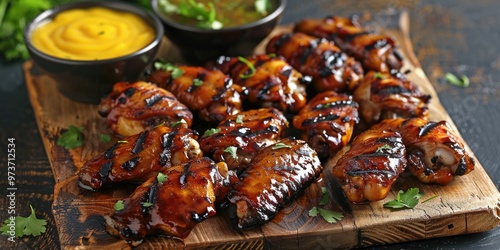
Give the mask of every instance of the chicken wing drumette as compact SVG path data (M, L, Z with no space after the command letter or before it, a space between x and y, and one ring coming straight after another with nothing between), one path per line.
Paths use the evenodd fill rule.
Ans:
M352 91L357 87L363 76L363 70L360 63L345 53L332 42L321 38L317 38L301 33L289 33L275 36L268 43L266 49L266 53L274 53L282 56L296 69L304 75L312 77L312 83L316 90L320 92L328 90L341 91Z
M191 111L196 112L201 120L210 123L217 123L231 115L238 113L241 109L241 101L239 92L241 89L237 85L233 85L232 79L217 69L212 70L202 67L180 65L176 66L169 64L162 64L158 62L154 64L156 69L147 78L147 80L173 93L181 103L185 104Z
M232 78L234 83L243 87L242 98L245 101L256 107L274 107L286 113L295 113L301 109L306 103L306 86L302 83L307 81L302 75L288 64L283 57L277 56L273 57L268 55L255 55L247 57L227 57L223 56L218 58L215 66L223 72Z
M287 138L280 141L261 150L252 160L248 168L239 176L240 180L234 184L233 188L230 192L228 197L230 202L230 217L238 229L248 229L268 221L272 218L286 205L320 175L322 168L321 164L314 150L309 147L305 141L299 140L295 140Z
M228 165L230 169L235 169L239 172L245 169L248 164L255 154L262 148L274 143L284 135L285 131L288 127L288 122L281 111L271 107L254 110L245 111L229 117L223 121L215 128L206 131L204 135L199 140L200 147L203 152L217 161L225 161Z
M122 136L130 136L163 123L170 125L178 122L184 120L181 126L189 127L192 123L193 116L190 110L183 104L179 102L173 94L152 84L141 81L132 83L120 82L115 84L111 93L105 98L103 98L97 110L101 116L106 117L108 123L113 131Z
M328 17L324 19L305 19L296 24L294 28L294 32L301 32L313 36L323 38L334 41L341 49L361 62L366 71L371 70L382 72L388 72L392 69L400 69L403 64L403 58L396 49L396 42L390 36L369 31L361 26L355 17L351 18L337 17Z
M351 96L344 94L340 94L333 91L327 91L318 94L310 100L307 104L293 119L293 124L295 128L303 131L302 138L307 141L310 146L315 149L321 159L334 154L343 147L347 145L350 140L353 133L354 125L359 122L358 111L358 104L352 100Z
M83 188L91 190L101 189L105 184L114 183L143 181L163 170L174 165L178 165L202 156L197 140L198 136L196 132L190 129L181 127L171 128L164 125L160 125L150 130L147 130L119 141L104 152L87 161L79 171L79 185Z
M141 243L147 235L158 234L179 238L186 238L196 224L216 214L217 205L221 200L225 200L230 187L237 179L236 175L228 169L224 162L215 163L208 158L202 157L178 166L174 166L147 180L133 192L131 196L122 200L123 207L112 214L105 217L107 231L114 236L118 236L135 246Z

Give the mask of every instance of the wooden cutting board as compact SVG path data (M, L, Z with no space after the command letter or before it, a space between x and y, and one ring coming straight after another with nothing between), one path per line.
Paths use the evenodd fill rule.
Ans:
M138 248L150 249L171 248L181 248L196 249L217 247L229 249L244 249L267 248L277 249L340 248L350 248L394 243L415 240L485 231L492 229L500 224L500 194L479 162L475 170L468 175L457 178L448 186L422 185L412 177L400 177L385 200L362 204L352 204L346 200L338 184L329 173L333 164L334 158L325 164L324 175L293 202L282 210L273 220L257 228L247 231L238 231L231 228L223 209L217 215L199 224L184 241L159 236L147 238ZM77 103L66 98L57 91L54 81L39 71L29 60L24 66L27 87L43 142L55 177L53 211L59 234L62 249L125 249L130 247L124 242L105 233L102 215L112 213L114 203L132 192L134 186L122 185L97 192L90 192L80 189L77 185L76 172L83 162L112 145L114 141L104 144L99 139L101 134L112 134L101 117L97 113L97 105ZM404 70L411 70L408 78L421 87L424 92L432 95L430 110L432 120L446 120L456 129L447 113L439 102L437 94L422 70L414 54L408 34L408 17L404 12L394 20L383 24L379 31L395 37L405 58ZM417 187L425 193L423 200L437 195L437 198L419 204L413 209L394 211L383 207L384 203L394 198L399 190L405 190L411 187ZM320 218L308 216L308 211L318 204L322 187L326 187L332 200L325 208L343 213L344 218L336 224L329 224ZM84 127L85 141L83 147L68 151L56 144L59 133L71 125ZM166 40L160 54L169 61L180 62L179 53ZM290 30L290 26L276 28L271 35ZM262 53L265 41L256 49L256 53Z

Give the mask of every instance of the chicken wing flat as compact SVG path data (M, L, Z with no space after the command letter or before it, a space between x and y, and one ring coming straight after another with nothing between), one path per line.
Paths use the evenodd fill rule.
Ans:
M340 94L333 91L327 91L318 94L311 99L306 105L293 119L293 124L295 128L303 131L302 137L318 154L319 158L325 158L334 154L342 148L347 145L350 140L353 133L354 125L359 122L358 111L358 104L352 100L352 97L346 94Z
M362 84L354 91L354 99L359 105L359 111L364 122L370 126L384 119L418 117L428 119L429 113L428 104L431 96L421 92L418 87L407 79L404 74L394 70L390 73L382 73L371 71L365 75Z
M320 92L329 90L333 90L338 92L349 91L353 91L360 82L363 76L363 70L360 63L353 58L349 56L331 42L325 39L317 38L301 33L288 33L275 36L268 43L266 49L266 53L274 53L282 56L296 69L304 75L312 77L312 83L316 90Z
M135 190L129 197L122 200L123 208L110 215L105 215L106 229L111 235L118 236L127 241L134 246L140 244L147 235L160 234L172 237L183 238L187 237L196 224L216 214L217 200L225 200L230 187L237 179L236 175L228 169L224 162L215 163L207 157L195 159L182 165L176 166L150 178Z
M419 180L424 183L434 183L442 185L446 185L452 181L455 175L464 175L474 170L475 160L467 152L464 147L464 142L459 138L446 121L433 122L418 118L413 118L409 119L393 119L386 120L375 126L375 128L392 129L400 132L403 138L403 142L406 146L407 150L408 167L412 174Z
M301 32L313 36L327 39L332 41L344 51L361 62L366 71L371 70L382 72L388 72L392 69L400 69L403 64L403 57L397 52L395 40L388 35L374 33L367 30L361 26L355 17L351 18L337 17L328 17L324 19L305 19L295 25L294 32Z
M223 161L227 163L230 169L240 172L245 169L248 164L253 157L260 149L273 144L284 135L285 131L288 127L288 122L281 111L272 107L245 111L229 117L220 123L216 128L208 130L199 140L200 147L206 156L209 156L217 161Z
M233 85L232 79L228 76L218 70L211 70L201 67L180 65L176 66L169 64L155 63L156 70L151 73L147 80L173 93L179 101L186 105L192 112L198 112L198 117L203 121L211 123L217 123L231 115L238 113L241 109L241 100L239 92L241 90L237 85Z
M243 87L242 98L253 106L258 108L263 107L274 107L286 113L290 112L293 113L297 112L306 104L306 86L301 82L304 82L302 74L297 71L288 64L283 57L278 56L272 57L268 55L255 55L244 58L240 57L219 57L215 66L223 72L231 77L234 83Z
M143 181L163 170L172 166L181 164L187 162L192 159L203 156L197 141L198 136L196 132L190 129L181 127L171 128L164 125L160 125L150 130L147 130L119 141L104 152L87 161L79 171L79 186L85 189L94 190L100 189L106 184L113 183L126 182Z
M141 81L132 83L120 82L115 84L111 93L105 98L103 98L97 110L101 116L106 117L108 123L113 131L122 136L130 136L152 128L162 123L169 125L184 120L182 126L190 127L192 123L193 117L192 113L186 106L179 102L173 94L152 84Z
M332 170L332 174L338 179L347 198L352 202L375 201L384 199L390 191L392 185L406 166L407 161L405 157L406 151L401 135L397 132L375 129L369 129L358 135L353 141L350 149L341 156Z
M268 221L276 215L280 209L287 204L319 176L322 170L322 166L314 150L310 148L306 142L301 140L296 140L287 138L280 141L261 150L252 160L248 168L240 176L240 180L234 184L233 188L230 192L228 198L230 202L230 218L234 222L236 227L240 229L248 229Z

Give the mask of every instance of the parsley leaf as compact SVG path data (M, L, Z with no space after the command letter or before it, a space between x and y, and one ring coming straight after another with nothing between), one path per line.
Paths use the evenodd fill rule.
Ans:
M159 174L158 172L157 179L159 185L163 184L167 179L168 181L168 175L160 172Z
M124 204L123 200L118 200L115 204L113 208L117 211L123 210L124 208Z
M239 124L243 124L243 121L244 115L237 115L236 119L235 120L236 123Z
M215 134L221 131L221 129L219 128L213 128L206 130L202 137L203 139L203 137L207 137Z
M272 150L275 150L283 148L291 148L292 146L284 144L284 143L279 142L277 143L272 146Z
M387 77L387 76L379 72L375 72L373 75L373 77L380 79L386 79Z
M15 222L15 236L20 237L32 235L33 236L38 236L45 232L46 230L45 226L48 222L44 219L38 219L35 214L34 208L30 205L31 210L31 214L27 217L17 216L14 218ZM11 219L6 219L3 225L0 229L3 235L10 235L10 227L9 223L11 223Z
M384 151L382 150L386 150L384 149L389 150L393 148L387 144L384 144L384 145L377 148L376 152L379 153Z
M448 73L445 74L444 79L449 83L455 86L461 87L464 88L469 86L470 85L470 81L468 77L465 75L461 75L461 77L459 78L453 74L448 72Z
M187 122L183 119L180 120L172 123L171 126L173 128L182 124L187 124Z
M383 206L387 208L399 209L406 208L413 208L417 205L419 200L423 195L423 193L420 193L418 188L410 188L405 192L401 190L400 190L397 195L396 199L390 201L384 204Z
M249 73L241 74L238 76L243 79L249 78L255 75L256 71L256 70L253 64L245 58L239 55L238 60L246 65L250 71Z
M329 203L329 200L330 198L328 194L327 189L326 187L322 187L321 192L322 190L322 196L319 202L319 205L325 205Z
M109 143L111 140L111 136L110 136L106 134L102 134L101 133L100 138L103 143Z
M230 154L232 158L236 158L237 156L237 147L235 146L229 146L223 151Z
M62 134L61 135L58 140L57 143L58 146L62 146L66 149L71 149L81 147L83 144L83 128L80 128L73 125L70 125L67 131Z
M147 208L153 206L153 203L147 202L142 202L141 204L142 206Z
M200 86L204 83L203 80L196 78L194 79L193 80L193 86L197 87Z
M309 216L314 217L318 215L320 215L326 222L331 223L335 223L339 221L344 217L341 213L333 211L315 207L314 207L308 211Z
M175 79L183 75L185 71L178 67L173 64L165 62L158 61L154 63L154 68L158 70L164 70L168 72L171 72L171 75L172 79Z

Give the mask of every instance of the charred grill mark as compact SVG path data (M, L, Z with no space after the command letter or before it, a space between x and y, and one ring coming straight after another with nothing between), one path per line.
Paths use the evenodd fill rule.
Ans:
M387 170L368 169L364 170L352 170L346 171L346 174L350 176L354 176L371 175L380 175L382 174L388 176L396 174L393 172L395 171Z
M404 94L408 94L412 93L407 89L401 86L385 86L378 84L373 84L372 90L374 94L379 95L389 95Z
M150 107L154 105L160 101L160 100L164 97L158 94L154 94L154 95L150 97L145 99L146 106L149 108Z
M293 34L288 33L286 34L285 34L280 37L275 41L274 45L275 49L279 49L279 48L284 45L283 44L287 42L291 39L292 35Z
M116 144L115 144L109 148L103 153L103 157L106 159L110 159L114 157L115 153L114 155L114 150L115 150L118 144L117 142Z
M136 89L131 87L132 88L128 88L123 92L126 97L130 97L135 93Z
M257 96L258 99L263 99L264 96L268 94L269 94L269 90L273 88L273 87L277 85L275 82L268 78L263 82L263 86L259 89Z
M430 132L435 128L441 124L439 123L438 123L430 121L431 122L426 123L424 126L420 127L420 131L419 132L418 137L420 137L424 136Z
M389 44L387 40L388 39L379 39L381 40L377 40L372 43L365 46L364 49L370 51L368 50L379 49Z
M122 97L119 98L118 101L120 104L125 104L127 102L127 98L122 96Z
M343 36L343 37L346 42L350 42L357 37L367 35L373 33L369 31L363 31L365 32L353 33L355 34L350 34Z
M139 156L136 156L122 164L121 167L126 170L132 170L136 167L139 160Z
M143 145L148 134L148 131L143 131L145 132L141 132L141 133L138 137L136 141L132 150L131 151L132 154L136 154L140 153L143 149Z
M187 177L188 177L190 173L190 169L192 162L188 162L190 163L184 165L184 169L182 174L179 179L179 184L180 182L181 186L185 186L187 183Z
M173 145L173 141L176 135L178 134L179 130L174 130L169 133L165 133L162 138L162 145L164 149L168 149L169 148Z
M237 130L230 131L230 135L238 136L243 137L253 137L260 134L265 134L269 132L273 133L277 133L279 132L279 128L275 126L271 125L264 129L256 131L252 131L252 129L245 127L240 128ZM223 135L221 134L221 136L225 136Z
M455 175L464 175L466 173L467 169L467 165L465 161L465 157L461 157L455 173Z
M144 195L141 204L141 212L144 214L149 213L153 207L156 202L158 190L159 188L157 180L155 180Z
M109 161L101 165L101 167L98 172L100 177L103 179L107 178L110 172L113 165L113 161Z
M280 74L288 78L288 76L289 78L293 70L291 69L293 68L287 67L285 69L285 67L281 70Z
M331 121L335 120L339 118L339 116L335 114L327 114L329 115L317 117L306 119L302 122L302 126L304 126L304 127L312 125L312 124L321 122L326 121Z
M195 79L194 77L191 83L191 84L186 91L189 93L193 92L194 91L198 88L199 85L197 86L194 81L197 79L198 80L204 82L206 77L206 73L199 73Z

